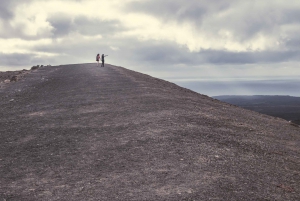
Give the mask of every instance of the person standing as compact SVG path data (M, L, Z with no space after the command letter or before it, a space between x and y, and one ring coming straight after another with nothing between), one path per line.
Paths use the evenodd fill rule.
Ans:
M100 58L99 52L96 57L97 64L97 68L99 66L99 62Z
M102 59L102 63L101 67L104 67L104 57L109 56L107 55L102 54L101 61Z

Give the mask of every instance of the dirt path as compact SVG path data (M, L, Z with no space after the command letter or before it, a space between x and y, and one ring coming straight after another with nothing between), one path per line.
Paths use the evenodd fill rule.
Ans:
M243 200L300 200L300 128L289 125L286 121L238 108L179 87L174 84L121 68L108 65L104 68L97 67L93 64L79 64L54 67L45 67L32 72L19 81L7 84L0 89L0 200L109 200Z

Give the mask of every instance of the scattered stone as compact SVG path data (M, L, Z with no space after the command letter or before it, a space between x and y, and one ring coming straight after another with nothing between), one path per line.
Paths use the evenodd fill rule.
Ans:
M15 100L13 99L12 99L8 102L13 102Z
M11 77L10 82L14 82L13 81L15 82L18 81L18 76L15 75Z
M29 73L31 71L24 69L22 70L11 71L1 72L0 70L0 83L6 83L15 82L21 80L24 76L24 75Z

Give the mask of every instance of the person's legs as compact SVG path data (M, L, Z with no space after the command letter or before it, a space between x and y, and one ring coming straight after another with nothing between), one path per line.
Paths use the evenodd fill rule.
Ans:
M102 63L101 67L104 67L104 61L102 61Z

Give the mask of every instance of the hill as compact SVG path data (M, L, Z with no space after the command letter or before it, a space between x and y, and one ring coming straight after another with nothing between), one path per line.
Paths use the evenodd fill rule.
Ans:
M300 124L300 97L284 96L267 96L257 95L255 96L218 96L212 97L219 100L232 104L251 110L261 113L281 118L295 123Z
M120 67L108 65L104 68L97 67L93 63L39 68L28 73L16 82L1 83L0 94L0 200L150 200L300 200L300 128L290 125L287 121L240 108L194 92L171 83Z

